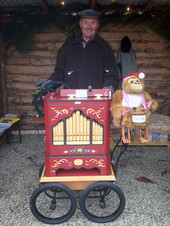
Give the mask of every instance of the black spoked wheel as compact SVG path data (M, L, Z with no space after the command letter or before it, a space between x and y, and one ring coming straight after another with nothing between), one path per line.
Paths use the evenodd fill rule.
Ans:
M71 189L66 186L62 184L56 183L46 183L48 184L44 184L34 191L30 199L30 208L33 214L38 220L48 224L57 224L62 223L66 221L70 218L71 218L75 211L76 210L77 202L76 198L74 194Z
M79 201L80 207L81 210L85 217L94 222L101 223L106 223L115 220L116 218L120 216L124 209L125 205L125 198L124 194L120 188L110 182L97 182L87 187L82 193Z

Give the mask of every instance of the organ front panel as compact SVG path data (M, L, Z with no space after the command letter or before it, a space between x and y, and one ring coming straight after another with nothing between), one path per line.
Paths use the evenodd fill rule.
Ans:
M97 90L95 91L99 93L93 93L89 96L78 98L75 97L76 90L72 90L70 95L69 90L61 90L61 93L49 93L44 97L45 119L46 141L46 176L56 176L56 172L60 169L70 170L77 169L98 169L100 175L110 174L110 152L110 113L109 109L110 105L109 89L106 93L104 90ZM88 171L88 176L91 171Z
M89 145L90 143L90 119L83 115L83 114L80 110L76 110L71 116L66 119L66 145L83 144Z
M52 126L53 134L52 133L53 141L53 145L64 145L64 121L62 120L60 121L56 124L57 125Z
M92 120L92 144L103 144L103 126L99 124L99 123L94 120Z

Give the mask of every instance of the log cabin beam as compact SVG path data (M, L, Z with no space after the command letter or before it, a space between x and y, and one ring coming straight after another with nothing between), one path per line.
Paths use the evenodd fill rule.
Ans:
M91 8L94 9L95 9L96 1L97 0L91 0Z
M19 8L15 7L2 7L1 5L0 10L0 12L3 13L8 13L16 11L19 12L17 11L21 11Z
M150 11L154 6L156 4L157 0L149 0L147 5L144 10L144 12Z
M47 5L44 1L45 0L39 0L40 4L44 11L44 12L48 13L49 11L49 9Z
M14 19L14 17L6 17L2 16L4 17L0 17L0 23L5 24L11 23Z
M6 55L7 57L6 53L6 49L5 51L3 39L1 34L1 30L0 32L0 78L1 84L0 82L1 87L1 91L2 103L2 114L5 115L8 111L8 104L7 91L6 78L5 69Z

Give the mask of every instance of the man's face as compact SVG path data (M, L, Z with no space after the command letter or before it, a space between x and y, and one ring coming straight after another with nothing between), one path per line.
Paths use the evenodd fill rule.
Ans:
M89 41L90 39L94 37L99 26L99 23L98 19L92 18L82 18L80 21L80 27L82 31L83 37L83 38L85 41Z

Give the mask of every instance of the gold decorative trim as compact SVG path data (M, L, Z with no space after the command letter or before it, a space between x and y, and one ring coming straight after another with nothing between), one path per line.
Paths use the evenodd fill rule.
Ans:
M94 159L90 159L92 160L86 161L86 165L89 165L89 163L93 163L97 164L98 167L105 167L107 166L103 164L104 159L103 161L103 159L98 160Z
M83 164L83 160L81 159L76 159L75 161L74 159L74 164L78 166L82 165Z
M70 162L66 159L62 159L58 161L57 160L53 160L54 165L51 165L52 168L58 168L59 166L60 165L64 163L66 163L70 166L72 166L72 162Z
M101 114L100 116L101 113L101 110L99 110L95 111L94 109L90 108L88 109L87 110L87 114L96 115L98 117L96 118L101 118Z

